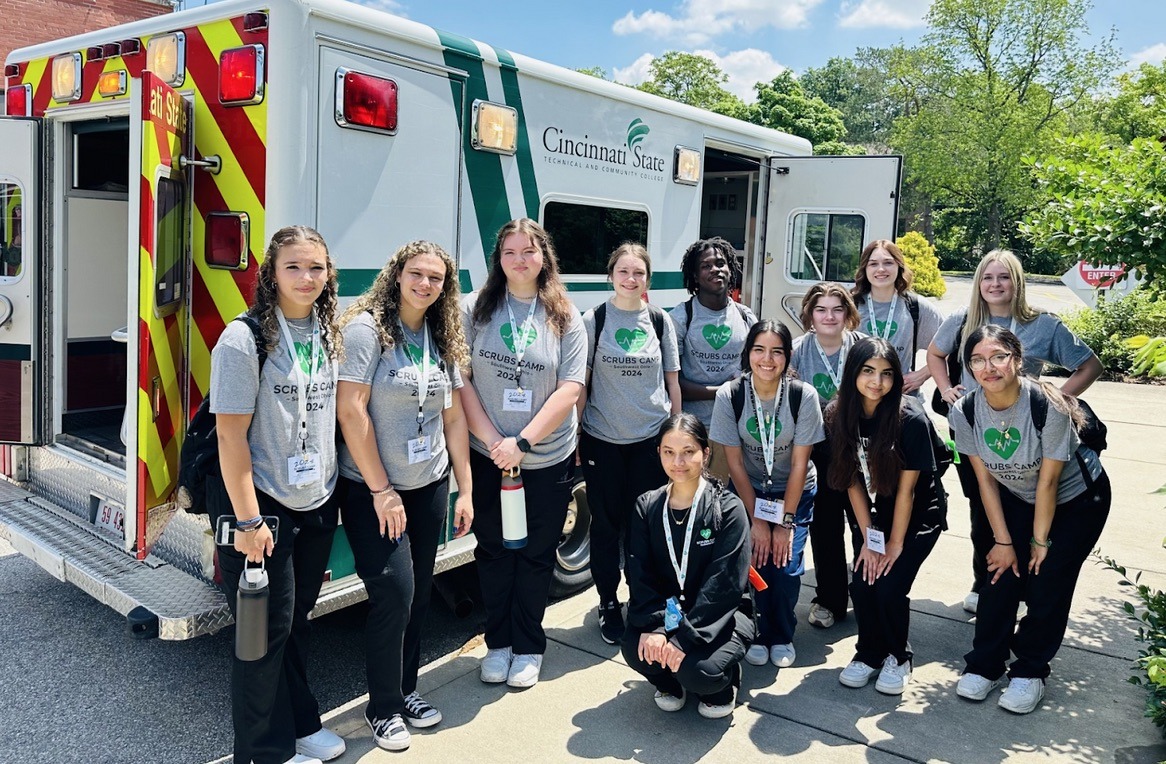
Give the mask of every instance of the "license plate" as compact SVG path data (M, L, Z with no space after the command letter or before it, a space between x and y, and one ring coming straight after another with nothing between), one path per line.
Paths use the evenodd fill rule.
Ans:
M96 526L110 531L124 538L124 510L122 506L111 501L103 499L98 502L93 522Z

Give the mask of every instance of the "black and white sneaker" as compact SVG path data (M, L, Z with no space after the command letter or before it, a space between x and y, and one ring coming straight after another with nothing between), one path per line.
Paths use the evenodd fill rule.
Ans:
M404 698L405 710L403 716L412 727L425 728L438 724L442 719L441 713L422 698L418 692L414 692Z
M395 714L388 718L376 718L370 717L367 708L365 714L365 720L371 730L374 741L380 748L392 751L399 751L408 749L411 742L411 736L401 714Z
M622 640L625 630L625 626L620 603L614 600L607 603L602 603L599 608L599 621L601 637L607 644L616 645Z

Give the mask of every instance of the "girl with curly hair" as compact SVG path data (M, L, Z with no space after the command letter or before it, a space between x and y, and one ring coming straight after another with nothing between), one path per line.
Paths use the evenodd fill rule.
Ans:
M457 268L448 254L437 244L417 240L397 249L366 292L348 308L340 320L346 353L339 372L337 410L344 443L340 450L340 475L337 491L343 522L370 604L367 626L366 663L370 698L365 717L378 747L402 751L411 744L406 721L416 728L439 724L442 715L416 692L421 629L430 599L434 564L449 501L451 467L459 489L454 518L456 537L467 534L473 519L468 431L461 404L461 370L469 359L460 318Z
M214 524L220 516L231 515L237 530L233 548L221 548L219 560L228 602L233 608L239 581L247 564L265 563L269 578L268 651L257 661L233 660L232 691L235 760L267 764L338 757L346 749L342 738L322 727L317 703L307 683L308 615L319 595L337 523L337 507L332 497L337 478L336 435L336 370L341 347L334 325L337 300L337 272L321 234L306 226L289 226L274 233L258 272L254 305L247 315L228 323L211 355L210 409L216 416L221 475L207 480L208 507ZM278 518L278 541L262 517ZM260 369L258 338L264 346L267 358Z

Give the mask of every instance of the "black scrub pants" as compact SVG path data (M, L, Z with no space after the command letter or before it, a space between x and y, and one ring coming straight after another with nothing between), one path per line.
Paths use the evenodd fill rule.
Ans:
M406 531L399 542L382 536L372 497L365 483L339 477L337 495L344 527L354 556L355 566L368 592L369 612L366 627L366 669L370 696L368 714L375 719L385 719L404 712L404 698L416 690L420 656L421 631L431 598L434 563L443 525L448 513L449 475L414 490L399 490L406 514Z
M837 620L843 620L847 615L849 572L845 546L846 529L849 525L853 551L861 548L858 526L847 493L831 488L827 482L830 462L830 439L815 444L811 457L819 479L810 529L810 544L813 556L816 581L815 598L811 601L831 611Z
M623 639L622 652L628 666L642 675L659 691L679 697L683 691L696 694L701 700L714 705L732 701L732 687L740 687L740 664L754 636L754 625L750 616L739 611L735 614L732 628L727 628L710 643L688 652L677 673L659 664L643 662L638 655L639 642L643 632L629 628Z
M546 649L546 638L542 623L553 578L556 551L565 522L574 474L574 454L558 463L521 471L526 500L527 545L520 549L508 549L503 546L500 494L502 473L489 457L471 449L470 465L473 478L474 528L477 545L475 552L484 606L486 610L485 641L490 649L512 647L514 654L544 654Z
M1052 544L1038 574L1029 574L1030 547L1027 541L1033 537L1034 508L1001 486L1000 495L1006 521L1016 552L1020 576L1006 570L995 584L988 580L981 589L972 651L965 655L966 673L974 673L993 680L1003 675L1010 651L1016 658L1007 672L1010 678L1048 678L1050 663L1062 643L1067 626L1074 591L1081 568L1097 544L1110 510L1112 497L1108 476L1103 472L1091 488L1073 499L1057 505L1049 535ZM1021 600L1028 602L1028 614L1016 626L1016 617Z
M272 554L265 562L269 580L268 625L268 651L261 660L246 662L233 657L231 690L235 761L259 764L282 764L295 755L295 740L321 730L319 706L306 681L310 630L308 615L319 597L339 514L333 497L316 510L296 511L284 507L273 498L256 490L261 515L279 517L278 537ZM234 616L238 584L247 558L231 548L217 548L222 587ZM213 528L219 516L234 513L222 479L212 475L206 480L207 504Z
M621 575L621 544L626 541L628 521L640 494L659 488L667 482L657 450L655 437L629 444L613 444L583 432L579 445L583 475L587 484L587 497L591 514L590 537L590 566L601 604L616 601Z
M970 538L973 546L972 563L973 580L971 591L979 593L986 581L990 580L986 558L994 543L993 533L981 500L978 482L969 457L960 453L960 461L955 466L963 494L969 500L970 516ZM954 441L954 432L950 436Z

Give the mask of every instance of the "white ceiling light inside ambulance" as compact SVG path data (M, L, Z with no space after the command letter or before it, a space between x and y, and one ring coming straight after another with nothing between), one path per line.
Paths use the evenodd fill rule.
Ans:
M255 104L261 102L264 96L264 46L255 44L223 51L220 57L219 76L219 100L226 105L240 105Z
M81 74L82 58L79 52L54 57L51 64L52 90L52 98L58 102L71 102L79 99L81 94Z
M674 182L689 185L695 185L699 183L701 170L701 155L698 150L676 145L674 161Z
M7 88L5 100L6 108L5 114L8 116L31 116L31 85L25 84L23 85L13 85Z
M342 67L337 69L336 82L335 120L339 126L395 133L398 122L398 86L393 80L360 73Z
M147 53L146 68L172 87L181 86L185 78L185 35L181 32L152 37L147 43Z
M474 148L508 155L515 155L517 146L517 113L515 109L503 105L478 100L473 103L473 114L471 144Z

